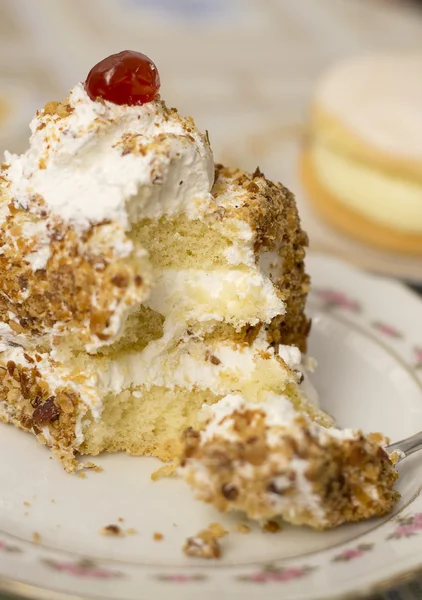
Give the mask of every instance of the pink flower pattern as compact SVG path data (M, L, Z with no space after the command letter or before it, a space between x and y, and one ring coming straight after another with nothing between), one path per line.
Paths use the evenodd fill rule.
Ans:
M61 562L50 559L43 559L44 564L54 570L66 573L73 576L78 577L100 579L110 579L123 577L123 573L99 567L95 562L89 559L84 559L77 562Z
M416 363L415 368L420 369L422 369L422 347L415 347L414 349L416 357Z
M200 574L189 575L183 574L161 574L156 576L157 580L173 583L182 583L200 582L205 580L208 578L204 575Z
M367 552L373 549L373 544L361 544L355 548L346 549L332 559L332 562L347 562L354 559L361 557Z
M261 570L251 574L252 575L243 575L238 577L239 580L247 582L258 583L279 583L292 581L307 576L315 567L304 566L299 568L297 567L277 567L273 565L268 565Z
M343 292L330 289L314 289L314 294L323 302L325 310L329 310L335 308L347 310L354 312L359 312L361 309L359 302L351 298Z
M389 337L395 338L397 339L403 337L403 334L393 326L382 322L377 321L372 323L372 327L376 329L381 333Z
M395 528L394 532L387 537L387 539L397 539L406 538L416 534L422 531L422 513L415 513L414 515L407 517L401 517L397 519L398 526Z
M12 552L19 553L23 551L18 547L13 545L10 545L3 541L0 541L0 551L8 552Z

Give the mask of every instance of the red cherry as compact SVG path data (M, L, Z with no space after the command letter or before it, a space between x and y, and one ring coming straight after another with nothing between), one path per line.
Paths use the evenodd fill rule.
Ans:
M98 97L119 105L140 105L152 101L156 96L160 88L160 79L158 71L154 63L145 54L127 50L106 58L93 67L86 78L85 89L90 98L95 101Z

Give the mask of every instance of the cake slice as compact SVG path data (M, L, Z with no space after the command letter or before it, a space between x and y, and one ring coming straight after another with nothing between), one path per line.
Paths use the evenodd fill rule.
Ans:
M208 136L200 133L192 120L167 107L158 95L159 77L155 65L144 55L126 51L96 64L84 84L78 84L63 103L48 103L32 120L29 150L19 157L6 153L0 184L0 268L0 419L33 434L59 457L68 471L79 469L78 456L120 451L184 462L184 474L201 498L221 508L243 510L255 519L279 515L292 522L323 528L389 511L398 497L392 488L397 475L379 439L336 429L331 417L321 410L304 390L306 375L306 343L310 323L304 311L310 281L303 264L308 237L302 231L293 195L279 183L269 182L258 169L252 174L214 164Z
M203 410L203 422L200 431L186 430L184 438L183 475L194 490L197 498L212 504L221 511L241 511L251 518L261 520L279 517L295 525L307 525L317 529L327 529L341 524L383 515L393 508L400 495L393 489L398 476L393 459L384 450L387 440L380 434L363 435L360 431L340 430L334 427L324 428L291 403L288 397L282 397L269 393L265 401L259 404L248 402L240 395L228 395L213 406Z
M192 120L180 117L175 109L169 109L157 94L144 103L125 104L94 97L88 84L78 84L63 103L50 103L33 118L29 150L21 156L6 154L1 183L2 240L0 294L0 338L1 418L33 433L60 457L69 471L77 468L77 455L121 450L135 454L150 454L169 461L181 453L181 433L188 427L197 427L201 406L214 404L227 395L240 393L250 402L262 402L268 392L287 395L293 403L324 425L332 424L331 418L309 402L301 390L304 369L300 350L305 352L309 323L304 311L309 281L303 265L307 235L302 231L293 195L280 184L269 182L258 169L253 175L214 164L208 138L199 132ZM123 53L115 58L118 70L134 58Z

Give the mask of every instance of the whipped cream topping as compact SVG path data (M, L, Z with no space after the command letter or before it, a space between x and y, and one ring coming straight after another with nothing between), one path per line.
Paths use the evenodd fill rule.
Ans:
M141 218L158 218L164 214L176 214L182 210L192 218L201 216L211 200L210 191L214 178L214 164L210 147L206 138L195 127L193 120L181 118L175 109L170 109L159 99L140 106L121 106L105 101L92 101L85 92L83 84L78 84L70 93L68 100L54 109L39 112L30 124L32 134L28 151L19 157L6 152L7 177L10 182L10 193L17 206L35 212L45 208L79 230L84 230L97 223L112 221L127 229L134 222Z
M302 356L300 351L297 347L290 345L280 345L278 351L279 355L284 361L288 365L292 368L299 368L301 364L302 360Z
M265 415L266 425L269 429L268 442L269 446L276 446L279 438L279 428L287 429L291 428L298 416L305 417L302 413L298 412L286 395L267 391L264 402L249 402L240 394L229 394L211 406L203 406L201 420L208 422L201 435L204 442L211 439L215 436L221 437L230 441L237 441L238 433L233 427L235 413L248 410L255 411L262 411ZM353 439L357 437L358 433L350 429L341 430L335 427L326 428L309 420L309 427L323 438L326 436L338 439Z
M25 347L27 342L26 337L22 334L17 334L7 323L0 322L0 352L2 353L17 344L22 345L20 346Z
M295 413L293 406L287 397L268 392L266 402L258 403L247 403L241 394L228 394L218 402L211 406L204 406L202 410L202 420L208 421L206 427L202 433L202 441L205 442L216 436L221 437L229 441L238 441L238 434L233 426L233 418L235 413L249 409L254 410L260 410L265 412L268 426L281 426L285 425L294 419Z

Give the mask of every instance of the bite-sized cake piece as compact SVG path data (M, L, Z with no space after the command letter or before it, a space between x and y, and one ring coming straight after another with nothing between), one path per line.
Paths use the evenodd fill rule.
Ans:
M190 429L185 432L182 474L193 488L197 498L212 504L222 511L241 510L254 520L281 517L290 523L323 529L384 514L392 509L399 497L393 486L398 476L392 461L381 446L387 442L380 434L364 435L358 431L322 427L301 411L296 410L288 399L268 393L267 400L258 405L247 401L240 395L229 395L205 410L206 425L199 431Z
M402 54L396 55L379 55L358 57L339 62L323 74L316 87L311 107L308 140L304 148L301 167L302 178L311 202L328 222L353 237L382 249L412 254L422 254L422 78L418 76L422 69L422 54Z
M151 454L166 460L178 457L184 428L198 426L197 416L203 404L212 405L226 395L241 392L250 402L260 402L268 391L285 395L321 422L329 425L333 420L307 400L301 389L304 367L302 359L310 324L303 311L310 282L303 266L307 235L302 231L293 195L280 184L269 182L258 169L253 175L214 164L208 138L199 132L191 118L182 118L137 78L148 74L157 93L157 73L147 58L127 51L101 62L90 74L86 83L77 85L63 103L49 103L32 121L29 151L20 156L5 154L0 191L2 250L0 264L4 275L0 281L0 418L32 432L60 456L69 470L76 469L75 455L123 450L135 454Z

